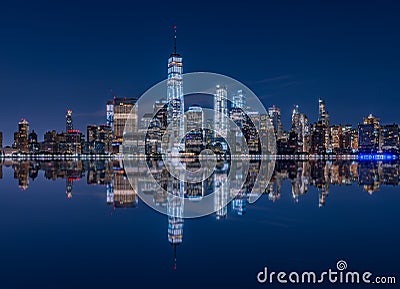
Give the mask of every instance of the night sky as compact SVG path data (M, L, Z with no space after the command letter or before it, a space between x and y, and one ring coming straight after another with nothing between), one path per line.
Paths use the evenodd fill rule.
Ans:
M281 108L284 127L288 128L293 105L297 103L312 121L316 121L319 95L325 99L332 123L357 123L370 113L379 116L383 123L399 122L400 60L400 5L394 1L272 1L258 1L222 2L218 3L203 1L129 1L95 1L87 3L67 1L3 1L0 5L0 90L1 102L0 129L4 135L4 145L10 144L19 119L26 117L42 141L44 131L52 129L65 130L65 110L73 109L75 127L84 131L87 124L105 123L105 102L111 97L110 88L118 96L138 97L155 83L165 79L167 59L173 48L172 27L178 26L178 50L184 58L184 72L207 71L228 75L244 83L258 95L266 106L274 104Z

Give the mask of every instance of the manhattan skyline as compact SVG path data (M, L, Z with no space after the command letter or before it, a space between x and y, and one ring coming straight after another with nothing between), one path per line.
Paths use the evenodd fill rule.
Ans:
M340 3L333 5L308 2L304 4L266 4L256 9L249 3L249 8L222 4L200 7L198 12L207 17L209 21L189 22L191 12L187 5L177 5L176 15L165 15L162 10L153 11L145 3L138 6L125 5L110 7L103 2L91 7L87 3L79 7L69 3L61 7L44 2L33 4L27 3L17 8L10 4L4 5L1 25L3 29L0 60L3 64L0 70L2 88L3 111L0 120L5 145L11 143L16 124L21 118L26 117L40 137L48 128L49 119L54 129L61 131L65 125L62 116L68 108L74 111L75 126L84 132L87 124L104 123L105 114L104 104L110 97L110 88L117 96L138 97L154 84L165 78L165 63L173 45L171 27L177 24L179 32L178 48L184 59L185 72L202 71L213 71L231 76L245 83L259 96L265 107L275 105L281 108L284 128L290 127L290 114L294 104L298 104L313 122L318 118L314 103L319 96L326 100L332 117L332 123L351 123L355 125L370 113L381 118L384 123L398 122L397 112L399 83L396 68L400 61L396 52L400 45L395 33L400 21L395 17L400 7L365 3L361 5ZM235 16L240 10L243 21L235 21ZM219 8L225 10L222 16L216 12ZM115 21L105 21L109 16ZM129 17L131 11L136 17ZM153 21L158 17L161 21Z

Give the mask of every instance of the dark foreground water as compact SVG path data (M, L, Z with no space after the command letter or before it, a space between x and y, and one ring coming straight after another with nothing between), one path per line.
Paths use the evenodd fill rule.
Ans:
M386 285L370 284L366 288L399 288L400 276L400 235L399 230L400 212L399 163L313 162L309 163L277 162L273 179L266 192L255 204L246 204L246 196L240 196L219 213L196 219L186 219L180 223L177 232L167 232L171 222L168 217L155 211L142 202L127 184L121 164L117 162L6 162L2 164L2 178L0 182L0 288L255 288L294 287L290 284L282 285L276 281L259 284L256 277L260 270L293 272L314 271L318 274L330 268L336 270L338 260L347 261L347 271L372 272L371 281L377 276L395 276L397 284ZM353 288L354 284L324 284L303 287Z

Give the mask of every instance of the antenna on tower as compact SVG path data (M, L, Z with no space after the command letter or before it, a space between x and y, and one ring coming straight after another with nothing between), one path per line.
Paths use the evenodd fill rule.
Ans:
M177 27L176 25L173 27L174 31L174 54L176 54L176 47L177 33Z

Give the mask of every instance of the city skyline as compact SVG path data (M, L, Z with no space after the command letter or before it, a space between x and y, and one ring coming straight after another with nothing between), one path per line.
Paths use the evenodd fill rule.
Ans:
M57 118L68 109L74 110L78 130L84 131L87 122L103 123L103 103L109 99L108 91L112 89L118 96L137 97L156 82L165 78L165 56L171 52L171 26L178 25L180 35L180 50L186 61L186 71L214 71L229 75L249 85L259 96L266 107L274 104L282 109L282 114L291 111L293 104L297 104L314 120L318 113L312 109L315 99L321 95L329 104L333 123L356 123L370 113L379 116L388 123L398 122L397 113L399 84L396 69L399 63L398 51L399 41L395 32L400 23L397 17L398 4L390 8L370 2L363 2L362 9L357 5L343 2L333 6L317 3L265 4L256 9L241 7L243 21L234 22L230 16L239 11L238 6L213 3L216 12L219 8L227 12L221 15L213 13L214 9L199 8L210 21L196 23L189 21L190 14L185 5L177 6L177 13L169 16L161 12L134 14L138 17L126 17L129 11L151 11L145 2L138 7L111 7L117 21L102 23L111 9L100 2L92 8L85 4L76 9L73 3L64 6L63 13L58 12L58 4L47 5L48 9L40 9L38 5L27 3L18 9L10 2L3 7L3 41L0 50L0 80L4 112L0 117L0 130L6 132L14 130L15 124L24 116L36 127L38 135L44 135L46 122L51 119L57 132L64 127L63 119ZM6 143L10 143L12 136L7 133L3 136ZM108 27L101 31L89 24L94 23L99 27ZM288 127L290 120L283 117L284 126ZM89 9L94 9L92 14L81 16ZM25 105L16 107L15 98ZM136 67L145 68L138 74ZM67 20L71 18L77 19L73 23ZM31 17L36 13L42 17ZM164 21L151 21L157 18Z
M327 110L325 100L318 98L318 117L316 122L310 121L306 113L300 112L299 105L294 105L291 117L291 126L285 129L282 123L280 108L273 105L268 108L268 116L275 131L275 136L278 146L277 154L291 154L305 152L312 154L320 153L324 154L332 151L339 154L345 154L357 152L381 152L385 145L384 141L385 137L396 140L390 140L386 151L390 150L397 154L400 149L399 123L383 123L380 118L370 114L362 119L357 125L349 124L334 124L330 122L330 115ZM114 96L113 100L106 101L104 122L100 124L87 124L85 131L74 129L73 110L67 109L65 116L65 130L58 131L48 128L41 139L34 129L30 130L31 125L26 118L22 118L18 125L19 129L14 134L14 141L10 145L4 142L4 132L0 132L0 147L16 149L25 153L58 152L58 150L41 148L39 143L47 141L51 134L53 139L57 137L79 143L79 148L66 148L65 153L89 154L92 149L95 154L97 149L89 146L96 146L97 141L104 142L99 150L101 154L117 153L121 151L112 147L110 142L115 142L120 146L123 140L122 135L127 119L132 117L132 110L135 106L137 99L124 97L120 98ZM223 113L231 118L241 128L243 120L238 119L236 110L243 111L245 107L240 108L236 102L246 102L245 94L240 90L236 92L232 92L234 101L229 109L226 107ZM152 113L145 113L140 119L136 112L134 117L136 122L135 130L139 137L143 131L151 130ZM217 101L223 92L225 98L228 93L226 88L217 84L214 96L214 109L221 104ZM312 147L313 133L318 133L319 126L324 139L319 146L324 148ZM289 143L291 139L291 134L295 132L299 148L292 151L280 142ZM201 107L190 106L184 107L185 111L194 114L197 109L203 115ZM357 138L354 144L352 139L345 140L345 134L356 134ZM201 150L201 143L194 142L191 147L196 151ZM165 100L162 99L154 104L155 112L163 106L157 107ZM337 150L342 148L342 141L347 148L352 146L353 150ZM365 135L363 144L358 144L361 133ZM26 149L21 150L16 143L17 139ZM188 136L196 134L196 130L192 132L188 129ZM221 120L214 120L216 126L221 125ZM250 115L257 112L245 112ZM202 126L205 120L202 115ZM258 112L257 117L262 117ZM376 140L370 140L371 136ZM89 143L85 146L83 142Z

